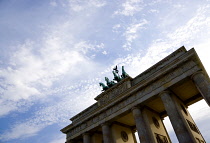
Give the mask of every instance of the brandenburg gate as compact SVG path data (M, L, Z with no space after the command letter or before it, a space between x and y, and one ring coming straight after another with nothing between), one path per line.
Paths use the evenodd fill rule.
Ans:
M190 105L202 99L204 99L210 106L210 80L199 58L194 49L186 50L184 46L183 46L134 78L131 78L125 71L123 66L122 69L122 75L120 76L116 67L113 71L115 83L106 78L107 85L100 83L103 88L103 92L94 98L97 102L78 114L71 118L72 123L61 130L62 132L66 134L66 143L136 143L136 138L134 134L137 131L141 143L172 143L163 123L163 118L168 116L172 125L178 140L181 143L205 143L205 140L196 125L187 108Z

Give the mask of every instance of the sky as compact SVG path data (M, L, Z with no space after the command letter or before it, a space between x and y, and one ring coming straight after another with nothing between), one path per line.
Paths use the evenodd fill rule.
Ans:
M194 47L209 75L210 73L209 55L210 51L210 0L150 0L146 1L140 0L115 0L113 1L105 0L27 0L0 0L0 143L65 143L65 136L59 130L71 123L69 119L78 113L96 102L94 98L101 93L101 89L98 83L103 82L105 76L113 78L111 71L115 65L124 66L127 73L133 78L147 69L177 49L184 45L188 50ZM210 128L210 111L208 106L203 99L199 102L192 105L188 108L197 125L207 142L210 142L210 138L209 134ZM178 143L177 139L172 128L168 118L164 118L164 122L173 143Z

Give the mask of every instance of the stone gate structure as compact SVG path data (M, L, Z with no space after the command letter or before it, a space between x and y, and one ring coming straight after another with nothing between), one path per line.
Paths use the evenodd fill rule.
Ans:
M103 92L95 98L97 102L83 111L71 118L72 123L61 130L62 132L66 134L66 143L136 143L134 132L138 131L139 138L141 143L172 143L169 136L162 121L164 117L169 116L176 135L180 143L205 143L204 139L191 116L187 109L188 106L204 98L208 105L210 105L210 80L199 58L194 49L186 51L185 47L182 47L177 50L133 79L128 76L112 87Z

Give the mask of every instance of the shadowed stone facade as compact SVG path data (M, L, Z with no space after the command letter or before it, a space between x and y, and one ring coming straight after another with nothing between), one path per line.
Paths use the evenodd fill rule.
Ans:
M188 106L204 98L208 105L210 105L210 80L201 62L194 49L186 51L185 47L182 47L177 50L141 74L134 78L128 77L124 79L96 97L96 103L86 109L70 119L72 123L61 130L62 132L66 134L66 142L69 143L125 143L136 143L134 132L137 130L141 143L172 143L169 136L162 121L164 117L168 116L171 122L177 137L180 143L206 143L190 114L187 109Z

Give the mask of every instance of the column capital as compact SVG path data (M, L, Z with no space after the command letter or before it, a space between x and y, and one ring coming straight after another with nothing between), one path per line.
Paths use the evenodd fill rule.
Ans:
M164 94L169 94L170 96L171 92L172 91L166 90L165 90L161 92L160 91L159 96L162 96Z
M131 108L131 112L132 111L135 109L139 109L140 111L141 107L137 106L135 106Z
M203 97L206 101L209 106L210 106L210 89L209 91L210 87L210 81L208 77L203 71L199 71L195 73L191 76L191 77L197 88Z
M139 136L139 141L140 139L141 143L146 143L151 142L149 143L154 143L154 142L151 135L148 124L146 124L144 115L146 114L142 113L142 108L138 107L139 106L135 106L132 108L132 112L136 126L137 131Z
M133 111L135 109L143 110L142 109L146 106L142 105L137 105L133 107L129 110Z
M198 71L196 72L191 75L191 79L194 80L194 77L199 74L204 75L205 75L203 71Z
M89 137L90 133L89 132L85 132L82 134L83 136L88 135Z
M111 124L111 122L105 122L101 124L102 128L104 126L110 126Z

